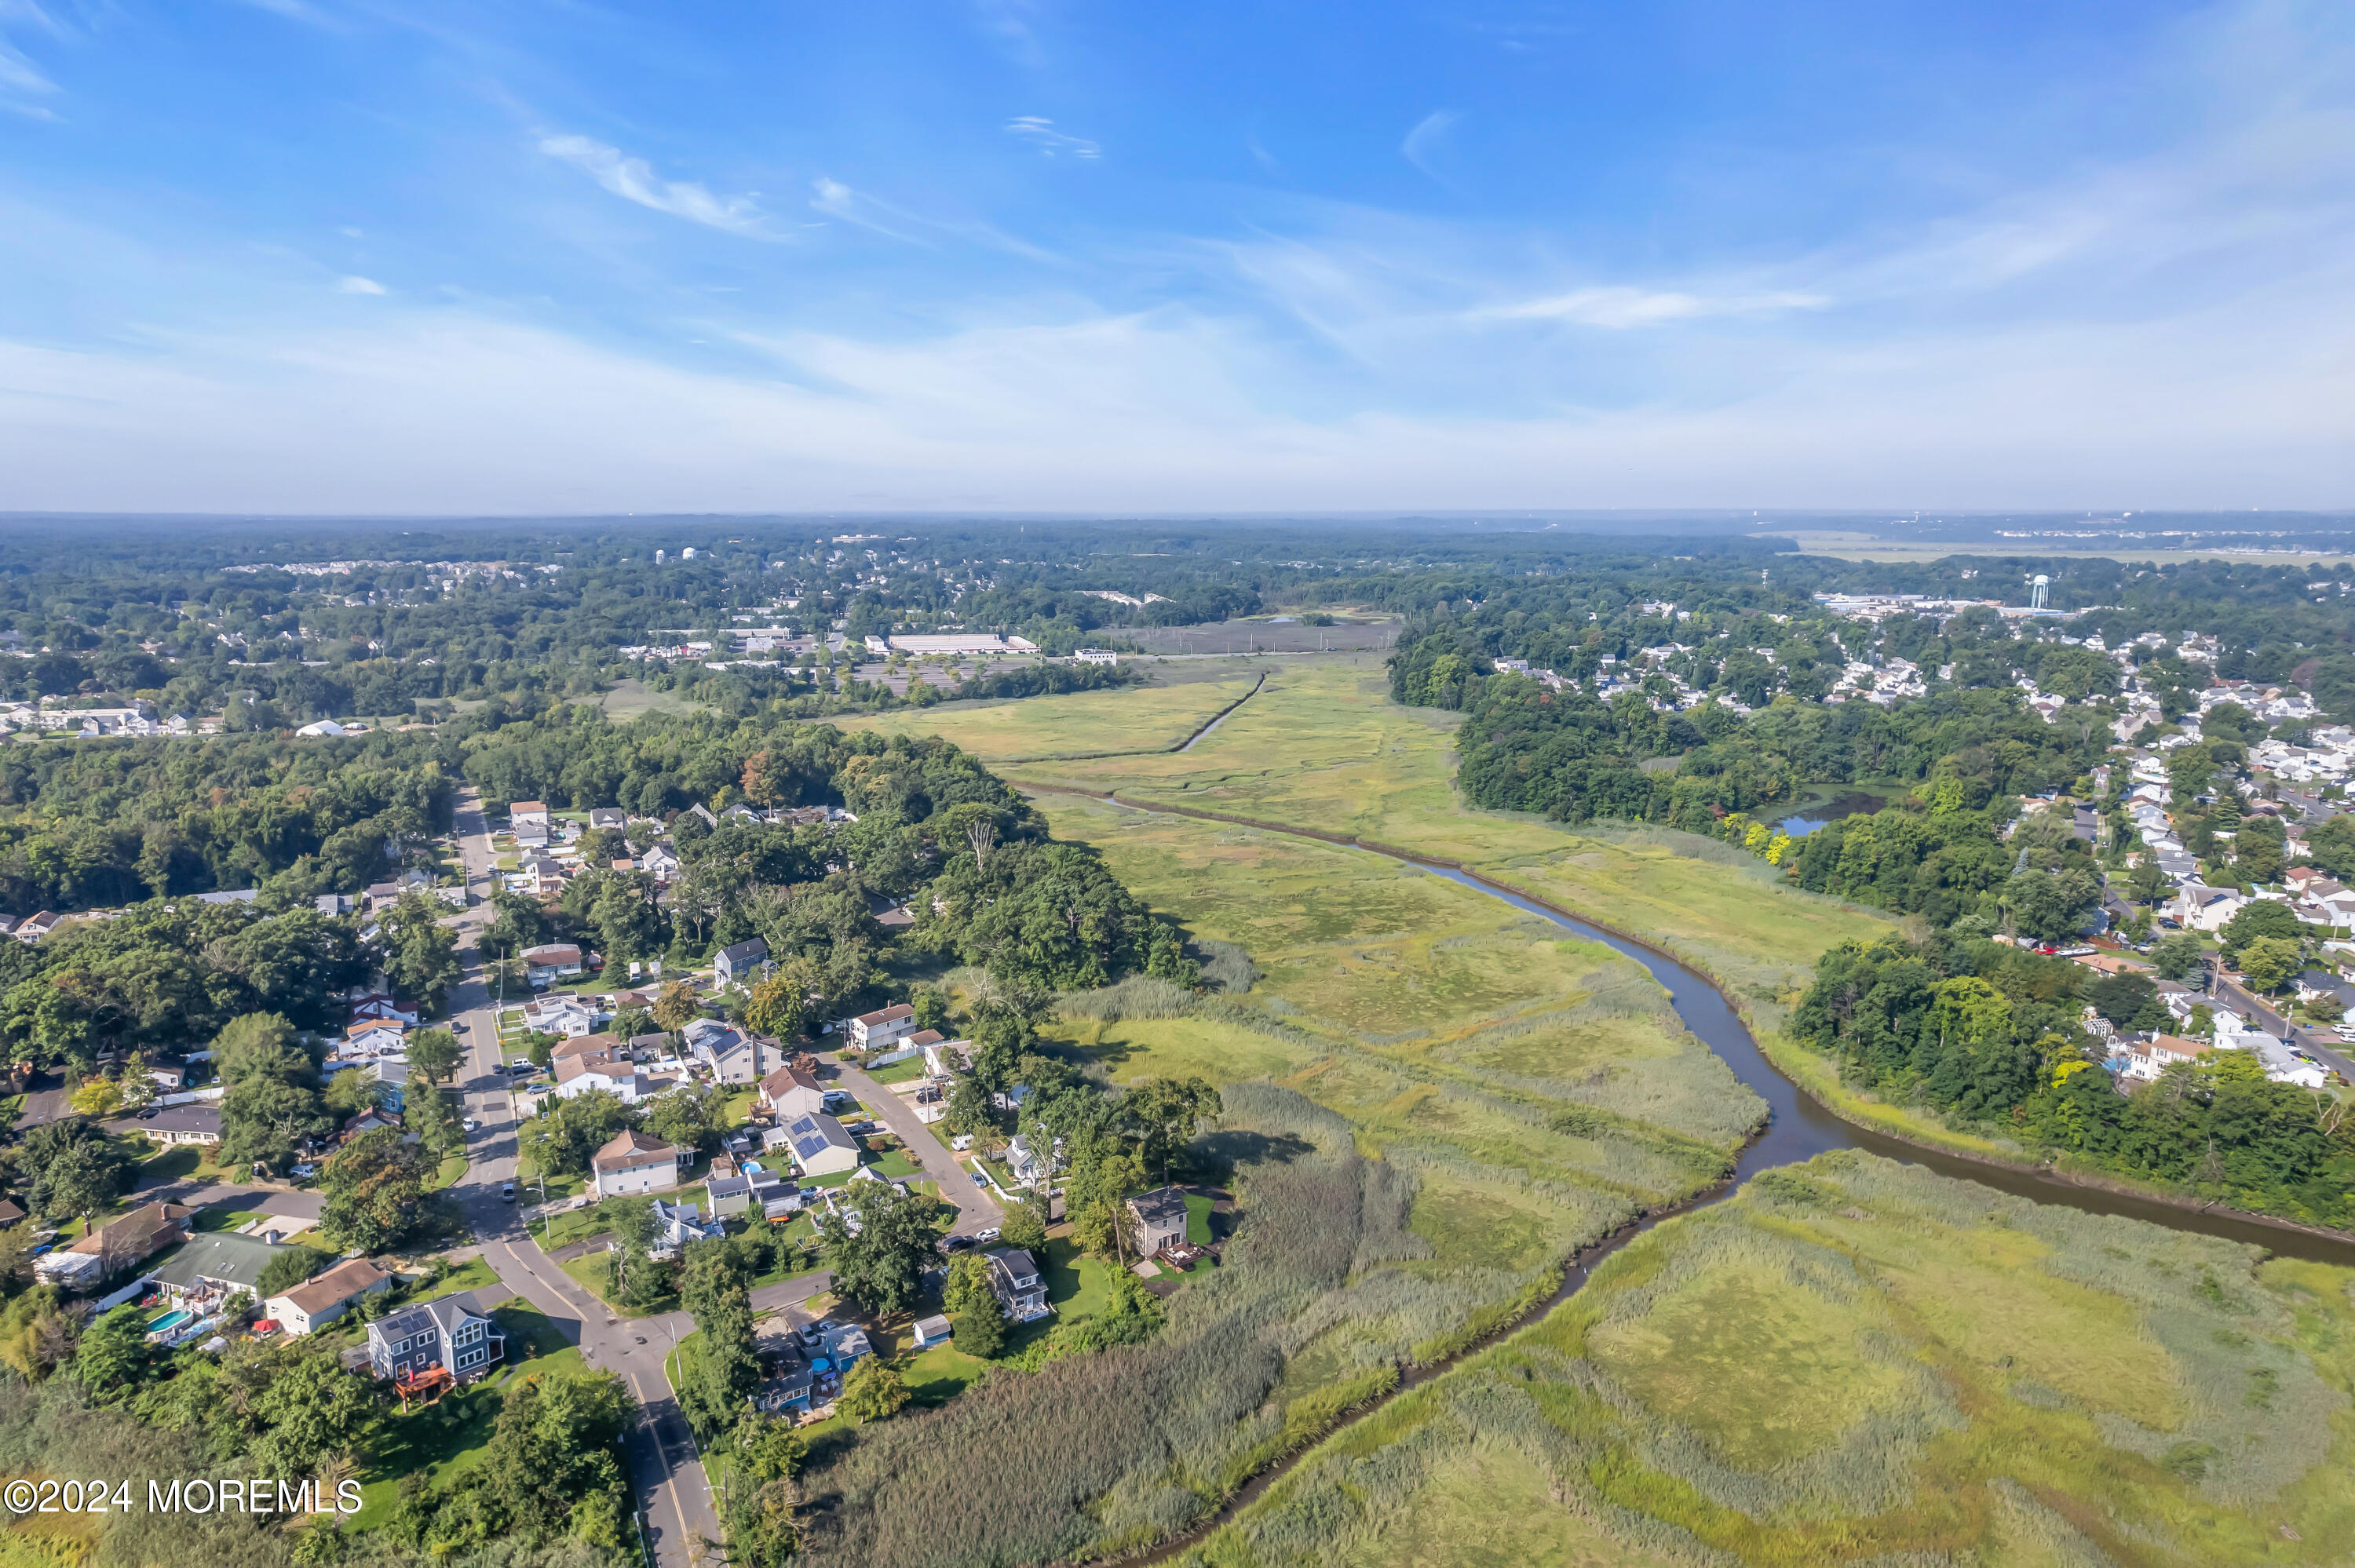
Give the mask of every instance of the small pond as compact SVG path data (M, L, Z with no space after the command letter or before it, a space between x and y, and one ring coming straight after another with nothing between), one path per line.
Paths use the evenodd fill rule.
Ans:
M1779 830L1796 838L1805 836L1832 822L1854 814L1877 812L1890 803L1879 795L1862 792L1849 792L1824 800L1806 801L1793 814L1782 819L1775 824Z

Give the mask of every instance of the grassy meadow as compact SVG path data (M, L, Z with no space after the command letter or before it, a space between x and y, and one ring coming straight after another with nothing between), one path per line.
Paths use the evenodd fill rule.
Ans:
M826 721L845 730L921 736L945 735L991 765L1020 760L1086 758L1123 752L1165 750L1183 744L1198 728L1252 690L1256 675L1221 671L1219 678L1020 699L948 705L932 708L848 716Z
M1007 705L1031 711L1063 705L1023 721L1028 761L1003 751L1001 771L1017 782L1090 790L1335 832L1451 860L1677 953L1737 991L1747 1002L1772 1005L1804 980L1818 954L1840 941L1887 928L1881 915L1790 888L1755 858L1710 841L1668 831L1593 825L1573 830L1539 819L1465 809L1455 797L1453 735L1460 715L1391 704L1380 658L1368 654L1236 663L1267 674L1266 685L1188 752L1082 758L1076 754L1120 749L1097 737L1120 722L1121 705L1156 695L1156 691L1090 693ZM986 708L904 715L909 726L984 751L997 742Z
M1761 1176L1730 1202L1666 1223L1611 1257L1561 1309L1330 1438L1233 1520L1179 1560L1197 1568L1687 1563L2339 1563L2354 1552L2355 1271L2257 1256L2235 1244L2013 1198L1852 1150Z

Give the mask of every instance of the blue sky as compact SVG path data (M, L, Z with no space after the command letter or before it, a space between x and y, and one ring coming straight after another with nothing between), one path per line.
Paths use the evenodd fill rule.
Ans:
M1069 5L1045 0L605 5L538 0L0 0L0 508L365 513L942 508L1135 511L1636 506L1913 508L2355 505L2355 12L2345 4L1434 4Z

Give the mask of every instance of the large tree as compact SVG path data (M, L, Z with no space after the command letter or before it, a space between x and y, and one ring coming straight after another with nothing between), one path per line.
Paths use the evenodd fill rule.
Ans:
M463 976L463 964L456 952L457 932L441 922L447 907L412 888L378 917L378 932L376 947L384 973L400 994L414 999L429 1012L436 1012Z
M835 1294L868 1311L885 1316L904 1312L922 1298L922 1273L938 1257L937 1240L946 1228L947 1207L935 1199L901 1190L886 1181L859 1181L844 1190L843 1205L857 1213L858 1224L854 1232L843 1210L830 1209L818 1215L817 1226L827 1245Z
M326 1196L319 1228L338 1248L375 1253L398 1245L429 1224L433 1216L423 1202L432 1166L419 1147L406 1141L400 1128L385 1128L365 1132L346 1144L328 1162L323 1174Z
M681 1302L693 1317L699 1340L698 1354L687 1365L685 1385L679 1391L682 1409L706 1443L734 1428L760 1379L747 1277L736 1246L725 1238L710 1238L689 1245L682 1265Z
M1007 1335L1002 1306L991 1286L988 1259L975 1251L960 1255L950 1266L942 1291L943 1308L954 1319L954 1338L957 1350L979 1358L991 1359L1002 1351Z
M1142 1158L1167 1181L1171 1156L1190 1142L1201 1119L1218 1115L1222 1107L1218 1090L1205 1079L1196 1076L1184 1079L1159 1077L1146 1079L1119 1101L1119 1115L1140 1134Z
M463 1061L463 1051L453 1032L447 1029L426 1029L414 1033L407 1043L406 1056L411 1069L435 1084L448 1083Z

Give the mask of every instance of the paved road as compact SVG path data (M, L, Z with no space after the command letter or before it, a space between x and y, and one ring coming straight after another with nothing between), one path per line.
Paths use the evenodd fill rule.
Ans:
M915 1113L912 1104L858 1069L837 1062L837 1085L848 1090L873 1117L899 1135L945 1199L959 1211L951 1234L970 1235L984 1228L1002 1226L1003 1211L987 1189L975 1184L970 1175Z
M2259 1029L2277 1038L2291 1041L2350 1080L2355 1082L2355 1060L2350 1060L2344 1044L2329 1032L2298 1028L2252 992L2211 966L2211 993L2227 1007L2245 1013Z
M496 1017L474 941L491 913L485 904L444 922L459 927L467 976L451 1001L469 1053L459 1086L464 1093L464 1114L483 1124L470 1140L468 1173L451 1191L503 1286L549 1315L581 1349L585 1361L623 1376L642 1408L626 1441L636 1507L659 1568L685 1568L692 1563L719 1561L719 1521L706 1474L663 1364L676 1340L692 1330L686 1313L634 1321L621 1319L550 1262L521 1224L517 1206L500 1198L500 1187L515 1176L517 1127L513 1101L498 1074ZM494 866L487 829L474 789L464 789L457 807L461 853L472 894L486 896Z
M316 1192L219 1182L199 1182L180 1179L142 1183L134 1188L132 1198L138 1202L166 1202L197 1208L233 1202L240 1210L315 1221L324 1208L324 1197Z
M16 1129L27 1128L57 1119L68 1111L68 1092L59 1075L44 1073L34 1078L34 1086L26 1093L19 1118L14 1125Z

